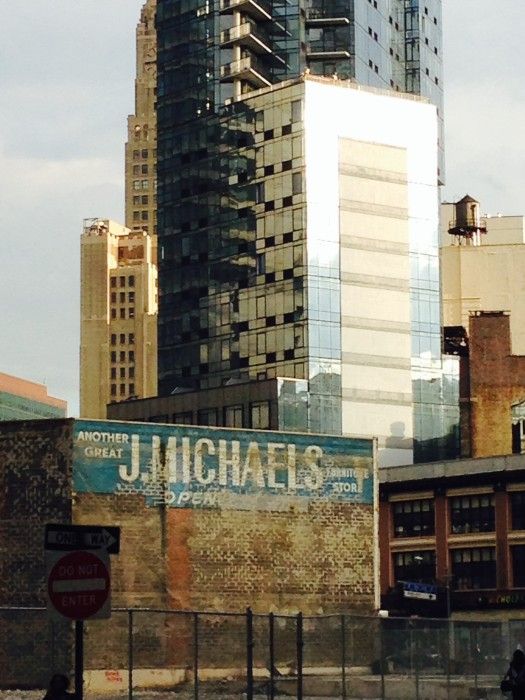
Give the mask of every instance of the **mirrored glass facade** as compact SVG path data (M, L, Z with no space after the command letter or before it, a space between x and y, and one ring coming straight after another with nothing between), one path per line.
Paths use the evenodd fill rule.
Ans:
M223 386L231 381L285 378L309 382L307 428L316 432L342 432L341 397L340 234L311 228L306 236L303 103L300 85L292 99L267 88L305 72L357 81L369 86L425 94L441 108L441 0L428 0L424 6L414 0L307 0L306 5L262 0L159 0L157 12L158 54L158 166L159 302L159 394L166 396L182 389L205 389ZM423 382L421 371L440 373L439 285L436 230L423 237L424 222L420 222L412 245L413 269L414 388ZM415 418L415 430L424 442L429 421ZM421 399L422 413L437 404Z

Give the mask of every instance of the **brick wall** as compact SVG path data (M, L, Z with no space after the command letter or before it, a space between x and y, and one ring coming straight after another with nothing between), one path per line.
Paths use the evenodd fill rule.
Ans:
M312 502L299 511L292 509L281 511L247 510L195 510L146 506L142 496L100 496L83 494L75 497L74 522L121 525L121 554L112 558L113 605L188 610L242 612L250 605L256 614L272 612L290 614L301 611L306 615L339 612L370 614L374 605L373 576L374 567L372 543L373 511L371 506L323 502ZM191 617L150 612L134 613L133 630L134 658L137 667L162 668L170 666L185 667L191 664L193 649L193 621ZM229 618L219 614L200 617L201 663L224 667L235 666L239 658L244 658L245 622L243 618ZM86 625L86 668L126 668L128 621L126 613L114 613L109 628L105 621L94 621ZM279 639L280 652L293 656L294 622L290 620L290 640ZM255 625L261 639L267 640L266 620Z
M45 605L44 526L49 521L121 526L121 554L112 557L112 606L242 612L249 606L259 613L370 613L374 607L373 506L318 497L271 499L263 492L249 501L235 498L217 508L177 508L152 502L151 497L137 492L98 493L72 491L72 420L0 424L0 549L0 605ZM11 669L5 677L23 678L26 685L45 682L51 672L69 672L71 665L71 626L51 624L42 613L29 622L25 613L17 613L0 620L0 667ZM170 664L186 666L191 652L193 618L165 613L135 613L133 636L136 667L164 667ZM125 668L127 663L128 613L116 612L110 621L93 621L86 626L86 668ZM244 621L217 615L202 619L203 653L210 663L232 663L232 649L244 649ZM27 657L40 660L28 671Z
M300 510L292 506L286 510L197 510L146 506L142 496L80 494L75 496L74 522L116 525L121 527L121 555L111 557L113 605L164 608L177 610L242 611L249 606L256 612L270 612L315 614L337 612L369 613L374 607L373 577L374 567L372 542L373 510L371 506L314 501Z
M72 420L48 420L0 424L0 606L34 606L45 605L44 525L48 522L69 522L71 515L71 470ZM66 623L51 623L44 612L30 611L0 611L0 665L3 687L44 686L53 670L68 672L71 667L71 641L70 626Z
M166 525L166 513L163 507L146 507L144 496L123 494L115 495L87 494L75 494L73 510L73 523L80 524L112 525L121 527L121 543L119 555L111 556L112 584L112 607L147 607L164 608L167 602L165 569Z
M43 545L44 541L44 525L48 522L69 522L71 515L71 472L72 420L47 420L6 423L1 425L0 438L0 605L40 605L45 603L45 571Z
M320 502L312 502L301 511L291 509L283 511L202 510L186 511L171 509L168 513L170 535L174 540L168 550L168 571L171 605L176 608L239 611L250 605L257 612L301 612L308 614L348 611L370 612L373 607L373 509L369 506Z
M513 404L525 401L525 356L511 355L510 317L501 313L484 313L470 318L469 329L470 412L470 437L472 457L483 457L508 454L512 454L512 429L511 408Z

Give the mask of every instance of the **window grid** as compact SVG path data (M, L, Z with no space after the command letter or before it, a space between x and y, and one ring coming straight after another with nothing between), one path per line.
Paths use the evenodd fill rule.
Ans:
M513 588L525 588L525 545L517 545L511 547L511 555L513 578Z
M435 551L431 550L421 550L417 551L398 552L393 555L394 572L395 582L404 581L411 582L415 581L422 582L434 582L436 575L436 560Z
M477 532L493 532L495 529L495 519L494 494L482 494L480 495L470 495L455 497L449 499L451 520L451 530L452 534L463 534Z
M395 537L416 537L420 536L433 535L435 531L434 510L434 504L432 499L418 499L416 500L397 502L393 504L394 534Z
M453 586L455 590L465 590L494 589L496 586L496 560L494 547L481 547L477 548L452 549L450 555L451 565L453 577Z
M520 492L512 492L510 495L512 530L525 530L525 491Z

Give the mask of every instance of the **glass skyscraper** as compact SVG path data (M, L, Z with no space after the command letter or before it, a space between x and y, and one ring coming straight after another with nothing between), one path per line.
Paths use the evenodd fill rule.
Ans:
M436 105L442 120L441 37L441 0L308 0L304 3L257 0L158 0L157 14L158 66L158 95L159 375L159 393L165 396L182 391L207 389L240 381L282 378L300 381L298 396L307 385L310 408L307 428L316 432L344 432L341 404L340 260L338 242L329 238L306 241L305 177L303 155L303 93L261 110L247 97L308 73L397 92L410 92L427 97ZM434 458L442 457L453 413L454 373L447 384L441 361L438 254L436 216L439 200L426 198L410 220L412 373L416 459L431 439Z

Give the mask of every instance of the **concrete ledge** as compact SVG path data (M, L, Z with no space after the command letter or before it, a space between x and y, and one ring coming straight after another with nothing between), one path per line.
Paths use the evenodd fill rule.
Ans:
M501 698L499 687L479 678L477 694L473 678L452 678L448 685L445 677L423 678L419 678L418 693L420 700L447 700L452 697L456 700L477 700L483 698L494 700ZM193 681L193 669L134 669L133 674L133 688L138 691L171 691L185 685L190 688ZM319 698L339 697L342 693L342 681L339 667L306 667L303 674L303 690L306 695ZM231 668L204 668L199 670L199 681L206 685L209 691L216 694L236 692L242 693L246 684L244 667ZM85 688L89 693L110 696L114 694L126 695L128 687L128 671L124 669L94 670L85 672ZM372 675L367 669L348 667L346 681L346 693L348 697L370 700L381 697L381 677ZM415 677L386 675L384 679L385 695L390 700L404 700L408 697L415 697ZM276 688L280 694L293 696L296 691L297 677L291 674L291 669L284 667L278 669L282 675L275 678ZM254 678L256 685L270 678L266 668L254 668Z
M186 681L188 672L183 669L135 669L133 673L133 687L139 689L162 690L182 684ZM122 691L128 689L128 669L113 669L109 670L89 670L84 673L85 689L97 693L111 693L118 690Z

